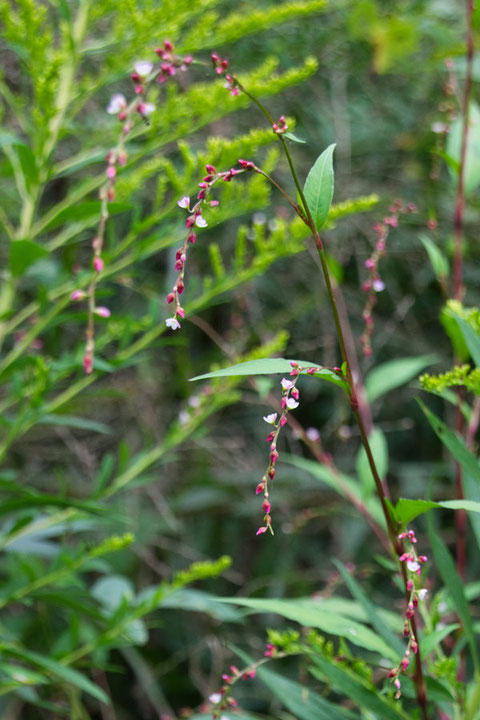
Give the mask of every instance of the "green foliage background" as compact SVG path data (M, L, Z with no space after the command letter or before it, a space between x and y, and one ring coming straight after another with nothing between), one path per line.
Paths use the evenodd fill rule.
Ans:
M117 141L117 121L104 111L113 92L131 93L128 76L137 59L153 59L153 48L169 37L179 51L207 61L213 49L227 56L246 88L266 101L275 118L283 113L304 144L292 145L302 178L325 146L337 142L334 203L324 234L333 274L342 291L355 339L362 333L364 263L375 245L374 229L397 196L419 208L391 232L381 270L387 288L376 303L372 358L360 360L377 429L375 449L397 497L424 497L429 486L436 499L454 498L452 465L412 398L420 391L414 380L423 370L451 371L451 344L438 318L444 303L441 280L448 281L455 182L443 162L431 124L442 118L444 60L452 56L460 84L464 75L463 4L439 0L282 2L81 0L2 0L1 210L0 371L1 381L0 628L0 715L8 719L189 717L216 690L239 642L251 657L263 656L266 624L243 608L217 601L221 595L260 599L339 595L339 617L369 623L356 598L353 603L332 557L351 563L376 604L389 609L392 632L401 630L402 599L369 526L345 497L345 488L378 519L378 507L347 402L334 387L301 382L302 403L295 416L302 427L320 430L322 448L335 458L336 471L314 461L300 428L283 434L282 462L274 491L276 538L254 537L262 515L253 491L266 466L264 416L279 397L277 380L214 379L198 386L187 379L221 365L275 355L306 358L330 367L340 364L334 329L314 254L303 227L258 175L224 186L189 258L185 295L186 322L178 334L166 332L164 299L172 284L175 251L183 241L183 215L176 204L179 197L193 194L207 162L226 170L241 157L254 160L286 185L291 184L269 128L244 96L232 98L208 67L194 66L158 92L150 127L139 125L128 142L129 161L118 177L116 198L111 207L100 295L113 317L97 321L97 358L93 375L82 375L85 307L69 303L71 290L89 285L92 241L98 221L106 151ZM285 664L287 679L269 670L237 693L250 718L301 718L297 681L308 687L305 671ZM364 683L372 693L368 669L352 660L350 646L336 646L347 657L340 677L332 675L333 645L318 651L315 673L337 705L345 684ZM479 306L478 275L478 157L466 219L465 274L468 306ZM431 658L439 694L456 669L444 654ZM434 410L447 420L453 416L443 400L433 400ZM452 517L442 513L438 525L451 540ZM440 593L433 602L438 623L446 618ZM478 553L469 555L469 580L478 572ZM267 626L281 631L284 621L269 613ZM322 717L318 698L304 717ZM424 525L418 522L421 545L429 545ZM467 586L469 601L478 595L477 583ZM394 706L386 699L383 711L396 718ZM276 644L298 642L280 635Z

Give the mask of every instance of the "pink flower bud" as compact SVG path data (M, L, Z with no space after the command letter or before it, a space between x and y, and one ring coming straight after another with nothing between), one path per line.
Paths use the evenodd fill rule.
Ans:
M87 352L84 356L83 361L84 366L84 370L87 375L91 374L93 369L93 358L91 353Z
M265 486L263 482L260 482L256 487L256 495L263 493L264 489Z
M170 304L175 300L175 294L172 292L170 292L167 296L167 303Z
M93 258L93 264L94 270L98 273L99 273L103 270L104 264L104 263L101 257L97 256Z
M256 533L257 536L263 534L267 531L267 527L265 526L263 526L259 528Z
M113 166L111 165L107 168L106 173L106 174L109 179L113 179L115 177L116 173L116 168Z
M266 514L269 514L271 509L271 505L269 501L267 500L265 500L262 507Z
M176 311L176 312L182 319L185 317L185 313L184 309L180 306L177 306Z
M82 290L76 290L71 293L70 299L73 301L79 301L87 297L87 294Z
M194 244L196 240L196 234L193 232L191 232L188 236L187 240L189 241L187 242Z
M99 306L95 308L95 314L99 316L100 317L106 318L110 317L111 313L111 312L107 307L103 306Z
M113 202L115 197L115 192L113 188L109 188L107 192L107 198L108 202Z

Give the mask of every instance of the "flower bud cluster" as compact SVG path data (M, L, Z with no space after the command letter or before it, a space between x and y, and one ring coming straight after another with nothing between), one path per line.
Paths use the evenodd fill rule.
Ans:
M279 117L278 123L273 123L272 126L274 133L279 134L277 135L283 134L288 130L288 126L286 122L285 118L283 115Z
M214 184L220 181L229 182L236 176L248 170L257 170L253 162L240 159L238 163L241 169L231 168L227 171L219 172L213 165L207 164L206 169L207 173L199 184L200 189L193 204L189 196L182 197L177 203L179 207L186 210L188 214L185 224L187 232L183 245L177 250L175 260L175 270L179 273L171 290L167 296L167 303L174 305L174 313L172 317L165 319L166 326L174 330L179 329L181 324L178 318L184 319L185 313L180 301L180 297L183 293L185 288L184 275L187 256L190 245L195 243L197 238L196 229L207 227L207 222L201 213L204 206L215 207L220 203L216 200L208 200Z
M264 421L273 426L272 431L268 434L266 439L269 446L269 463L264 475L256 488L256 494L263 494L264 524L257 530L256 535L261 535L268 531L273 535L269 489L269 482L274 480L276 472L276 463L279 456L277 445L280 430L287 422L287 416L290 411L296 409L299 404L299 392L295 385L302 371L312 375L316 372L316 367L299 367L298 362L292 361L290 376L293 379L283 378L281 382L282 392L281 407L282 411L279 418L276 412L263 417Z
M380 259L385 255L386 249L386 243L390 229L398 227L399 221L399 214L403 214L416 212L416 207L412 202L405 205L400 200L396 200L389 208L389 215L386 216L381 223L376 223L373 227L377 236L374 253L365 261L365 267L368 271L369 277L362 285L362 290L368 294L367 300L362 315L365 322L365 330L360 339L364 355L368 358L372 353L371 345L371 338L373 333L374 325L372 311L377 301L377 294L385 289L385 284L380 276L378 267Z
M127 155L125 144L127 137L134 126L136 118L140 116L144 122L155 109L154 105L146 100L146 96L154 81L162 84L170 77L176 74L178 69L185 71L194 59L190 56L182 57L173 54L173 45L169 40L165 40L162 47L155 50L156 55L162 60L156 64L147 60L141 60L136 63L130 77L133 83L134 98L129 104L123 94L117 93L113 95L107 108L107 113L116 115L122 124L117 143L106 155L106 179L99 192L101 207L100 219L92 244L93 256L92 260L93 274L87 292L77 288L71 295L72 302L88 299L88 320L86 332L86 343L83 361L85 373L90 375L93 371L94 349L94 316L106 318L110 316L110 310L103 306L96 306L95 293L100 275L104 269L103 249L106 224L109 216L108 205L115 200L115 184L118 170L126 165Z
M223 684L219 691L213 693L208 697L214 707L211 709L213 720L227 720L226 716L219 714L224 710L238 708L238 703L231 695L231 691L233 686L236 682L254 678L256 674L258 662L240 671L235 665L230 665L230 672L222 675Z
M408 669L412 652L415 656L418 651L418 642L414 632L412 620L419 603L423 601L428 593L427 588L418 588L418 579L421 574L423 564L427 562L427 557L423 555L418 555L415 548L417 541L414 530L406 530L398 535L398 541L409 543L409 548L399 556L399 561L405 564L407 580L406 588L407 592L407 608L405 612L404 636L408 641L404 656L397 667L391 669L388 674L396 689L395 698L400 699L401 692L400 674Z
M240 93L240 85L237 79L232 75L227 72L229 66L229 62L227 59L223 59L216 53L212 53L211 57L216 73L220 76L224 76L226 82L224 87L230 90L230 94L237 97Z

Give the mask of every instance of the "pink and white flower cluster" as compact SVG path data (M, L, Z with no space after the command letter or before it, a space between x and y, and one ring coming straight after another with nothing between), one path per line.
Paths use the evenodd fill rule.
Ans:
M417 654L418 650L418 641L415 636L412 621L414 617L415 611L420 602L424 601L428 591L426 588L418 587L418 581L421 575L422 565L427 562L428 558L424 555L418 555L415 548L417 541L415 534L413 530L406 530L398 535L398 540L404 542L408 543L410 547L400 555L399 561L405 564L407 579L407 583L406 587L408 595L407 606L405 613L404 636L408 641L404 656L397 667L393 668L387 675L391 678L396 690L395 698L398 699L401 695L401 685L399 677L401 673L406 671L409 666L411 653Z
M371 338L373 333L374 325L372 311L377 301L377 294L381 292L385 289L385 284L380 276L378 267L380 259L385 255L386 249L386 241L389 233L389 229L398 227L399 218L399 214L403 214L416 212L416 206L412 203L405 204L400 200L396 200L389 208L389 215L384 218L382 223L376 223L373 227L376 233L377 237L375 249L371 256L365 261L365 267L368 271L369 277L362 285L362 290L368 294L367 301L363 311L362 316L365 322L365 330L360 339L364 355L368 358L372 353L371 345Z
M180 302L180 296L184 293L185 284L184 280L185 274L185 265L190 245L195 243L197 238L196 228L205 228L208 224L202 213L203 206L214 207L220 203L216 200L209 200L209 196L214 185L220 181L229 182L236 176L248 170L256 169L252 162L240 159L238 163L241 169L231 168L227 171L219 172L213 165L207 164L206 169L207 173L199 184L200 189L193 204L189 196L182 197L177 203L179 207L187 211L188 215L185 224L187 232L183 245L176 251L175 269L178 273L175 283L167 296L167 304L174 304L174 313L172 317L165 319L166 326L174 330L179 329L181 325L179 318L184 319L185 311Z
M127 157L125 146L126 140L139 115L145 123L156 107L145 99L153 82L163 83L170 77L176 74L177 70L185 71L193 60L192 56L179 57L173 53L174 46L169 40L165 40L162 47L155 50L156 55L161 59L160 63L155 64L149 60L140 60L135 63L134 70L130 76L133 83L135 98L129 103L123 94L117 93L113 95L106 110L108 114L116 115L122 124L121 131L116 146L106 154L106 179L99 192L99 198L101 202L101 212L96 234L92 242L93 255L92 264L94 272L87 292L77 288L71 295L71 301L80 301L88 298L88 322L86 332L86 343L83 361L85 373L90 375L93 370L94 348L94 316L108 318L111 312L107 307L95 305L95 293L100 274L104 269L103 247L106 224L109 216L108 205L115 200L115 183L118 170L126 165Z
M296 386L297 381L302 371L312 375L316 372L316 367L300 367L296 361L290 361L291 368L290 377L294 379L284 378L281 381L282 392L281 407L282 411L279 418L276 412L263 417L264 421L274 427L266 439L270 449L269 464L262 479L256 488L256 494L263 494L264 524L257 530L256 535L261 535L268 531L273 535L269 487L269 483L274 479L276 472L276 463L279 456L277 445L280 430L287 422L287 416L290 411L296 409L299 405L299 392Z

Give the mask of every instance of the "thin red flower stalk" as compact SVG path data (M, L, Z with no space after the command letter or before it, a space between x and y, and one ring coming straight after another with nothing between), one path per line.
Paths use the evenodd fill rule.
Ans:
M400 200L396 200L389 208L389 215L385 217L381 223L376 223L373 227L377 235L376 243L374 252L365 262L365 267L369 274L369 278L362 285L362 290L368 294L366 303L363 310L362 315L365 322L365 330L360 338L360 342L365 356L369 357L372 351L371 346L371 340L374 328L373 309L377 302L377 294L385 289L385 284L381 278L379 272L379 262L386 252L386 243L389 233L390 228L394 228L398 227L400 213L416 212L416 206L412 203L405 205Z
M170 77L176 74L178 69L185 71L194 59L190 56L183 57L173 54L173 45L169 40L165 40L162 48L158 48L154 51L161 59L160 63L155 64L149 61L138 61L130 76L133 83L134 97L130 104L120 92L112 96L107 110L108 114L116 114L122 125L116 145L106 154L106 180L98 192L101 205L100 218L92 244L93 255L92 260L93 273L87 291L77 289L70 295L73 301L88 300L88 317L86 331L86 341L83 361L85 373L90 375L93 371L95 339L95 316L106 318L110 316L110 310L103 306L96 306L96 291L100 276L104 268L103 254L106 225L109 215L108 205L115 200L115 183L118 170L126 165L127 159L125 144L128 136L135 125L137 118L148 124L148 116L155 111L155 106L146 100L148 93L155 82L163 83Z
M282 392L281 406L282 410L279 418L277 412L263 417L266 422L274 427L268 435L266 440L269 445L269 464L261 480L256 487L256 494L262 494L263 498L264 524L257 530L256 535L260 535L269 531L273 536L274 532L272 525L270 496L269 489L269 482L273 481L276 473L276 465L279 455L277 448L277 443L281 428L286 425L288 413L299 406L299 392L296 385L301 373L314 374L316 367L299 367L298 363L291 361L292 369L290 373L291 379L283 378L281 382Z

